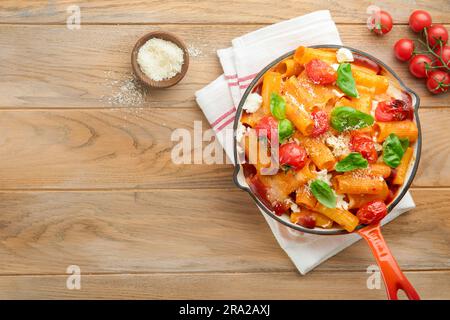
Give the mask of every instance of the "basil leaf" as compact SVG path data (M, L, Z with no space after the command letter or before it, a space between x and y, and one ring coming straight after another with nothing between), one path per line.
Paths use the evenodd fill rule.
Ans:
M270 109L273 116L279 120L282 120L286 118L285 113L286 103L283 97L274 92L271 93L270 102Z
M356 86L356 84L351 71L351 64L349 63L341 63L338 68L337 73L337 79L336 83L337 85L347 96L354 97L358 98L359 96Z
M336 164L335 169L338 172L345 172L360 168L367 168L368 166L368 162L360 153L356 152L353 152L349 154L343 159Z
M340 132L347 130L353 130L363 128L372 125L375 119L370 115L357 110L351 107L345 106L341 106L333 109L331 116L331 124L334 129Z
M331 208L335 208L336 206L336 197L333 191L330 186L326 183L320 180L315 180L310 184L310 188L312 193L318 201L326 207Z
M404 153L404 150L401 142L398 136L393 133L391 133L386 139L383 144L383 161L389 166L396 169L400 163Z
M290 120L286 119L282 119L284 120L279 121L278 125L279 141L281 143L292 135L294 131L294 129L293 125Z
M406 151L409 146L409 139L407 138L399 138L401 144L404 152L406 152Z

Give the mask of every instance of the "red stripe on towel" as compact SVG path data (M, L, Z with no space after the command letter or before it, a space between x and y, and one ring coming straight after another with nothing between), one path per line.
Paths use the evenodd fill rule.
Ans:
M223 76L226 77L224 78L228 80L232 79L236 79L237 78L237 74L232 74L234 75L227 75Z
M225 118L229 115L233 113L236 109L233 105L232 109L228 110L227 112L223 114L212 123L211 122L211 127L213 127L217 125L219 123Z
M254 78L257 74L258 73L256 73L240 78L238 78L238 81L241 82L248 80L250 80Z
M230 123L234 121L235 115L233 112L232 116L219 127L216 130L216 132L219 132Z

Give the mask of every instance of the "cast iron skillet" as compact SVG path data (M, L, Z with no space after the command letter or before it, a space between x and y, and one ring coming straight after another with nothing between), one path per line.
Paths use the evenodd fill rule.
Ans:
M389 299L398 300L397 293L399 289L404 290L409 299L416 300L420 299L418 294L402 272L386 244L382 236L379 222L368 226L360 225L353 232L357 233L365 239L369 245L382 273L387 293ZM418 138L414 146L414 154L407 175L407 180L398 191L396 196L388 206L388 212L391 212L404 196L408 190L416 174L420 159L422 139L421 130L418 113L420 101L419 96L405 85L392 69L378 59L366 53L359 50L344 46L334 45L317 45L310 48L328 48L337 49L342 47L367 58L375 62L383 69L383 73L392 79L390 81L397 81L400 87L405 91L410 94L414 111L414 119L418 128ZM310 229L290 222L287 216L278 216L271 211L251 190L245 178L242 165L238 161L239 157L237 145L236 134L234 134L234 160L236 164L233 178L236 185L249 193L258 206L266 214L280 223L288 227L301 232L323 235L332 235L347 234L348 232L343 229L326 229L318 228ZM240 121L243 105L247 97L260 82L263 75L270 69L283 60L293 55L295 51L291 51L275 60L261 70L248 87L241 100L237 110L234 125L234 133Z

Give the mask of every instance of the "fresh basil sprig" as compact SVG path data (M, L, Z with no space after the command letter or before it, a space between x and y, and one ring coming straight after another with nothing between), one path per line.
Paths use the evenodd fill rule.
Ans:
M336 197L333 191L329 185L323 181L319 180L315 180L310 184L310 188L312 193L317 200L326 207L331 208L335 208L336 206Z
M353 152L349 154L343 159L336 164L335 169L338 172L345 172L361 168L367 168L368 166L368 162L360 153L356 152Z
M286 104L285 99L281 96L274 92L272 92L270 98L270 109L272 114L276 119L281 120L285 119L286 117L286 113L285 108L286 110Z
M294 129L293 125L291 121L287 119L283 119L278 122L278 126L279 140L280 143L284 142L287 139L293 134L294 130Z
M396 134L392 133L386 138L383 144L383 161L389 166L393 168L398 167L405 152L409 145L409 139L400 139Z
M338 86L347 96L354 97L358 98L359 96L356 86L356 84L351 71L351 64L349 63L341 63L338 68L337 73L337 78L336 83Z
M347 106L341 106L333 109L331 116L331 124L334 129L340 132L347 130L353 130L363 128L372 125L374 122L374 118L370 115L357 110L351 107Z

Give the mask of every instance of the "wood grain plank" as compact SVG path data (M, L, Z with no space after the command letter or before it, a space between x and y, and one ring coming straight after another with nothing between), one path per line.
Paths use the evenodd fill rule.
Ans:
M229 46L232 39L239 35L258 29L261 25L232 26L226 25L194 26L188 25L142 26L84 26L79 30L69 30L62 26L28 26L0 25L0 97L0 108L74 108L153 107L168 108L175 107L198 108L194 98L194 92L209 83L222 73L216 54L217 49ZM145 92L131 81L130 53L135 41L144 33L161 28L178 34L196 54L192 57L188 73L181 83L170 89ZM428 93L423 82L411 77L405 65L397 62L393 56L391 48L398 38L412 35L406 26L396 26L390 34L381 38L369 33L364 25L339 25L342 40L346 45L361 49L378 57L392 67L399 74L406 84L420 94L422 107L437 106L450 106L450 95L436 96Z
M107 0L100 1L78 0L76 4L81 7L82 23L225 23L272 23L302 15L312 11L323 9L329 9L336 22L355 23L365 23L367 17L366 8L375 2L367 0L360 1L344 0L327 0L323 1L305 0L300 1L290 0L283 1L283 5L276 5L272 2L257 0L244 1L232 0L217 0L213 1L201 0L192 1L184 0L173 0L163 1L153 0L145 1L133 0L127 1ZM41 0L29 1L3 0L0 5L0 21L12 23L65 23L67 18L70 14L66 11L68 6L74 4L72 0L63 0L53 1ZM380 6L391 13L396 23L406 23L411 12L417 8L429 10L435 23L450 22L448 12L448 0L435 0L431 1L421 0L412 1L408 0L385 0Z
M86 273L187 272L240 272L295 271L295 267L276 242L265 221L247 194L239 190L217 190L191 191L158 190L146 192L63 192L0 193L0 275L35 274L63 274L69 265L76 264ZM403 215L384 227L384 235L403 270L418 270L449 269L450 219L449 207L450 189L436 190L425 189L412 191L418 208ZM363 271L375 262L366 244L360 241L321 265L317 270L344 270Z
M16 110L0 111L0 142L1 146L0 171L0 190L33 189L107 189L180 188L233 188L232 175L232 166L225 164L173 164L171 156L172 149L179 141L171 141L171 133L178 128L186 129L193 135L194 121L201 121L204 129L210 128L199 109L174 110L147 108L102 110ZM420 111L424 137L422 157L418 173L413 186L450 186L450 148L443 133L447 128L450 115L450 108L428 108ZM194 148L191 144L190 153L193 160ZM203 147L211 143L204 142Z
M0 299L268 299L272 300L287 299L387 299L383 284L380 289L367 289L368 274L364 272L315 272L303 277L294 272L281 273L183 274L108 275L81 275L81 290L67 290L66 285L67 276L0 276ZM450 299L450 291L447 283L450 276L449 270L439 272L406 272L406 275L419 293L422 299Z

